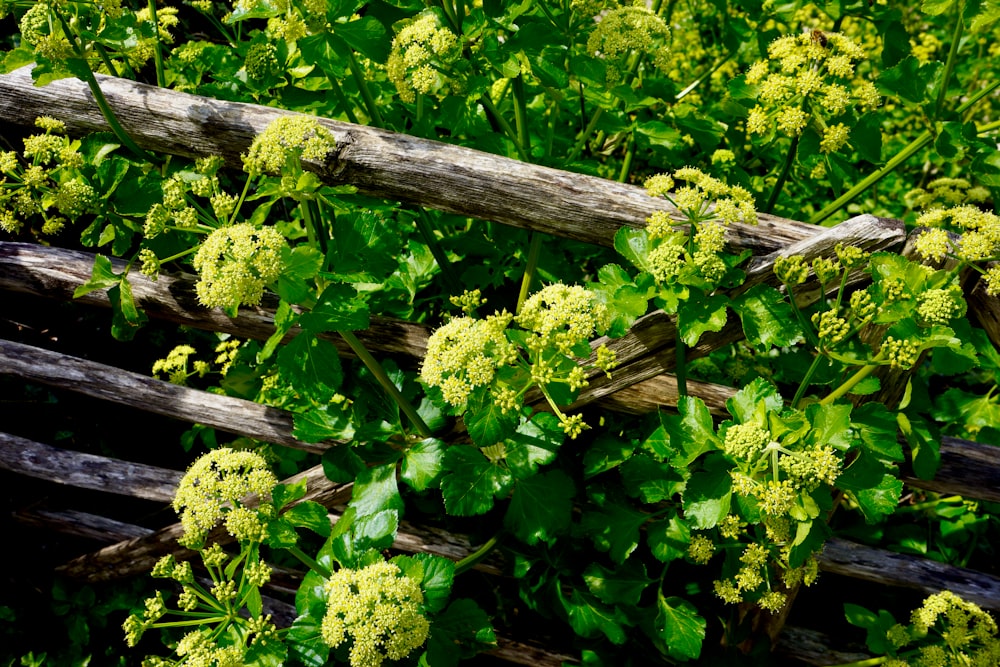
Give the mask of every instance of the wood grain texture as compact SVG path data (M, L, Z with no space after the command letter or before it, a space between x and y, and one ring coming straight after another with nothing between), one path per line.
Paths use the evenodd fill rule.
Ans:
M230 318L219 309L209 309L199 304L195 295L196 276L188 273L164 274L155 281L133 270L128 276L136 302L150 317L204 330L231 334L243 338L266 340L274 333L274 315L278 298L268 293L259 307L242 307L236 318ZM110 304L105 290L96 290L73 300L74 289L90 279L95 254L32 244L0 241L0 290L108 308ZM424 355L429 331L427 327L390 318L372 317L370 329L356 332L356 336L371 350L387 354L397 354L420 358ZM340 336L332 333L322 336L335 344L340 355L353 356L353 352ZM111 258L113 269L119 274L127 267L123 260ZM295 327L288 335L289 340L300 331Z
M5 433L0 433L0 467L19 474L60 484L142 499L164 502L171 502L182 474L161 468L63 449Z
M78 537L89 539L102 543L113 543L147 536L153 533L152 529L84 512L72 510L21 509L12 513L12 518L19 523Z
M317 453L321 453L338 442L305 443L292 436L293 418L291 413L249 401L181 386L101 364L15 342L0 340L0 374L10 374L23 379L69 390L156 414L210 426L226 432Z
M837 538L832 538L826 542L823 550L818 556L820 567L823 571L885 585L913 588L928 594L948 590L988 610L1000 610L1000 578L977 571L944 564L917 556L868 547Z
M670 210L666 202L649 197L643 188L519 161L453 145L329 119L319 120L336 138L337 148L324 164L306 164L328 184L352 184L362 193L602 245L611 245L615 231L623 226L640 227L654 210ZM145 150L193 158L220 155L230 167L242 168L241 157L257 134L278 116L292 114L272 107L215 100L97 74L103 92L126 132ZM84 82L66 78L41 87L34 86L28 66L0 76L0 115L6 122L31 127L40 111L65 122L70 135L109 130ZM732 248L769 252L814 233L814 226L762 214L758 226L735 225L726 236Z

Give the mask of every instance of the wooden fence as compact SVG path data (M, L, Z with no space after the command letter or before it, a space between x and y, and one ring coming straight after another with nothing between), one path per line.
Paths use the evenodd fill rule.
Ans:
M641 188L531 165L467 149L330 120L322 121L337 138L337 153L326 164L310 166L328 183L350 183L365 193L607 246L620 225L640 226L658 205ZM113 367L10 341L0 341L0 373L246 437L318 453L340 442L303 443L292 435L292 414L260 404L174 385ZM102 88L126 129L144 149L191 157L219 154L234 166L256 133L281 112L270 108L205 99L121 80L101 77ZM165 553L186 554L177 543L179 524L151 529L77 511L15 509L16 520L90 538L105 545L60 565L58 572L90 583L144 574ZM639 319L624 338L606 341L622 362L611 380L595 375L576 403L636 414L676 405L672 319L659 311ZM53 482L164 503L171 499L181 473L77 452L0 433L0 467ZM830 256L837 242L872 250L903 248L906 234L900 222L863 215L828 229L764 215L760 226L735 225L726 238L731 247L752 249L745 289L759 283L776 284L771 268L780 255ZM1000 578L833 538L819 557L822 570L885 585L937 591L945 587L987 608L1000 611ZM134 273L130 276L136 301L151 318L263 341L274 331L274 302L241 310L235 319L197 306L191 275L174 274L152 281ZM75 288L89 278L94 256L82 252L9 242L0 244L0 289L52 300L69 301ZM0 118L28 127L39 109L66 122L71 133L108 130L84 83L66 79L36 89L26 68L0 77ZM1000 502L1000 459L992 447L947 437L941 443L942 468L933 482L904 473L904 481L915 488ZM428 330L421 325L376 317L359 337L372 351L416 365L426 349ZM395 548L409 552L430 552L457 560L476 548L467 537L402 522ZM785 628L779 649L812 665L833 664L859 657L831 649L830 639L793 625ZM495 657L515 664L556 666L576 658L512 638L501 638ZM351 484L333 484L317 466L296 476L308 479L308 499L324 504L335 522L351 495ZM1000 311L996 302L975 285L969 291L970 308L994 342L1000 341ZM714 414L723 414L733 388L689 381L688 392L703 399ZM706 335L689 356L701 356L741 338L740 326L731 324L718 333ZM272 584L279 590L294 590L297 572L278 572ZM75 301L100 308L110 305L104 292L91 292ZM274 617L289 623L295 614L288 604L270 600ZM489 559L476 566L489 576L502 576L502 563ZM883 391L896 391L902 378L885 377ZM802 303L820 298L817 286L806 287ZM351 354L343 340L330 335L341 354Z

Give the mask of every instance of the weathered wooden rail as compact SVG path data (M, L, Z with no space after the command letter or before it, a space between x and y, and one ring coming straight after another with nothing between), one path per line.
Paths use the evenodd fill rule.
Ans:
M641 227L651 212L664 206L640 188L524 163L464 148L320 118L336 139L337 149L325 163L306 165L329 184L352 184L363 193L606 246L621 226ZM14 342L0 341L0 373L12 376L268 442L318 453L341 442L305 443L292 436L292 415L274 408L157 381L141 375ZM282 112L274 108L212 100L101 76L101 87L127 132L146 150L190 157L218 155L235 168L255 135ZM611 381L595 376L575 407L591 404L636 414L676 404L672 319L659 312L640 319L624 338L608 342L622 363ZM14 513L19 520L87 536L106 545L61 565L59 572L93 582L146 572L163 553L184 554L176 542L180 529L176 523L155 530L81 512L25 508ZM0 433L0 468L72 486L114 492L133 498L163 502L171 497L179 472L73 452ZM901 248L905 233L899 222L862 215L828 230L772 216L762 216L758 226L735 225L726 236L731 248L753 250L745 289L760 282L775 284L771 269L780 255L829 256L837 242L872 250ZM819 558L824 570L883 584L935 591L945 586L985 607L1000 611L1000 580L992 576L833 539ZM191 275L165 275L155 282L136 274L130 276L137 302L152 318L262 341L274 333L274 302L240 312L236 318L197 307ZM30 127L39 109L66 122L72 135L108 129L85 84L70 78L35 88L26 68L0 77L0 119ZM86 253L13 243L0 243L0 290L66 301L89 276L94 258ZM941 442L942 466L934 481L905 476L907 484L932 491L1000 502L1000 462L993 448L947 437ZM358 334L370 349L414 365L426 349L426 326L374 317L371 328ZM461 558L475 547L466 537L403 522L394 548ZM327 507L334 522L351 494L351 486L332 484L317 466L296 476L308 480L309 498ZM574 658L505 638L494 655L515 664L556 666ZM969 297L972 311L995 343L1000 339L998 303L974 287ZM807 651L807 641L822 641L813 634L791 627L783 649L813 664L825 664L822 650ZM702 398L714 413L722 414L733 389L690 381L688 391ZM739 324L732 320L721 332L706 335L689 356L696 357L740 338ZM107 295L94 291L76 301L107 308ZM493 576L501 573L500 563L488 560L477 567ZM805 303L822 295L807 286L801 293ZM340 352L351 354L341 339L329 336Z

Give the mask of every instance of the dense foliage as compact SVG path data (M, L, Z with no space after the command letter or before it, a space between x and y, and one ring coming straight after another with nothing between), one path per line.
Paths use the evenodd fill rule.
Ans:
M302 486L276 480L319 461L284 448L194 430L179 442L191 465L173 503L200 563L164 558L153 572L163 590L123 603L126 642L154 665L400 664L452 665L495 647L497 630L574 634L554 647L591 666L670 664L730 655L766 662L767 638L752 627L778 627L797 590L817 581L816 553L835 532L964 565L989 554L992 508L923 492L905 502L899 467L933 478L941 434L1000 444L996 348L968 313L966 294L981 276L988 296L1000 292L1000 221L995 208L1000 186L997 0L837 2L533 0L192 0L177 4L13 0L0 5L8 23L5 72L30 64L38 86L70 76L87 82L112 131L69 137L61 120L41 115L34 130L1 153L0 225L7 238L99 252L84 293L106 289L113 305L113 337L142 346L147 317L134 303L130 279L193 270L200 304L232 316L276 294L275 333L266 342L176 330L148 366L155 376L293 411L296 437L309 444L344 439L320 458L330 480L354 483L350 504L334 526ZM641 229L623 227L604 249L360 194L316 175L338 144L313 115L359 123L642 186L663 206ZM306 114L282 116L253 140L239 171L213 155L194 160L146 152L123 130L101 93L95 71L222 100L261 103ZM897 666L997 659L996 624L975 606L945 596L928 601L907 630L869 600L848 600L848 619L869 631L869 647ZM573 405L588 386L621 373L617 343L641 317L660 310L675 321L677 405L639 418ZM830 227L859 212L905 221L913 250L869 252L846 244L818 257L782 256L765 279L746 282L750 252L732 245L733 232L768 213ZM381 358L358 339L375 316L427 324L433 329L423 360ZM461 560L391 550L404 520L468 534L480 548ZM298 619L279 629L264 612L270 563L308 567L295 599ZM463 587L462 575L493 556L508 578ZM731 386L723 415L695 394L693 380ZM742 339L709 352L698 345L738 321ZM893 516L897 509L926 518L926 532ZM340 358L329 335L343 337L355 357ZM220 522L237 548L214 543ZM963 631L933 632L939 617ZM116 273L110 255L128 262Z

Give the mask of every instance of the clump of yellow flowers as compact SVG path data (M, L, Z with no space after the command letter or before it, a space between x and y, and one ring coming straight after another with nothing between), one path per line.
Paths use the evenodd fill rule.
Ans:
M283 267L282 252L288 246L284 236L272 227L255 228L251 223L240 223L218 229L211 233L195 254L193 265L201 277L196 286L196 291L200 302L207 307L220 307L233 314L242 305L257 305L261 300L265 286L277 279Z
M587 369L576 361L591 356L590 338L605 332L610 324L608 308L596 299L594 294L582 286L557 283L544 288L526 300L517 316L503 311L482 319L466 316L454 318L431 334L420 375L427 385L440 388L444 399L453 406L464 407L476 390L486 392L487 399L504 414L520 411L527 390L536 385L559 418L562 429L574 439L586 427L580 415L567 416L561 411L552 393L555 385L564 385L572 393L587 385ZM608 373L616 364L614 352L602 345L594 353L593 367ZM469 297L461 297L456 303L470 303Z
M401 99L405 102L415 102L417 94L439 94L460 87L458 82L448 75L450 66L460 59L462 48L456 35L446 28L441 26L437 17L427 12L401 30L393 40L392 47L386 66L388 78L394 84Z
M379 667L385 659L400 660L425 643L429 632L429 623L423 614L424 597L419 582L403 574L398 566L391 562L379 561L358 569L343 568L334 572L326 583L327 606L321 627L322 638L326 644L335 648L347 641L351 641L350 660L352 667Z
M880 104L881 98L874 84L868 79L857 80L856 65L867 57L861 46L842 34L813 31L779 38L768 46L768 58L753 64L745 76L746 83L758 87L757 104L750 112L746 122L747 132L751 135L766 135L776 130L785 135L797 137L813 122L820 137L819 150L824 153L836 152L849 142L850 128L846 123L833 121L853 107L867 112Z
M224 522L228 532L241 542L262 542L266 534L266 516L274 510L267 498L278 481L263 458L254 452L221 448L212 451L198 459L188 470L180 482L173 503L173 509L179 513L184 535L179 541L185 546L196 547L203 544L210 531L220 522ZM256 494L260 501L256 509L242 504L249 494Z
M275 119L254 139L248 152L243 156L244 170L253 176L261 174L277 174L291 161L307 160L321 162L336 148L336 142L332 134L318 123L316 118L304 115L287 115Z
M1000 215L980 209L970 203L946 208L936 208L922 214L916 221L917 226L930 228L923 231L914 242L915 249L921 256L936 261L952 256L968 264L996 259L1000 253ZM1000 266L993 266L983 271L987 294L1000 295ZM951 236L948 230L956 230L960 235Z
M630 60L636 54L643 54L650 58L656 68L664 70L669 66L670 44L670 30L662 18L644 6L628 6L615 8L602 16L587 42L587 52L604 59L606 67L606 81L609 86L617 85L623 78L630 65Z

